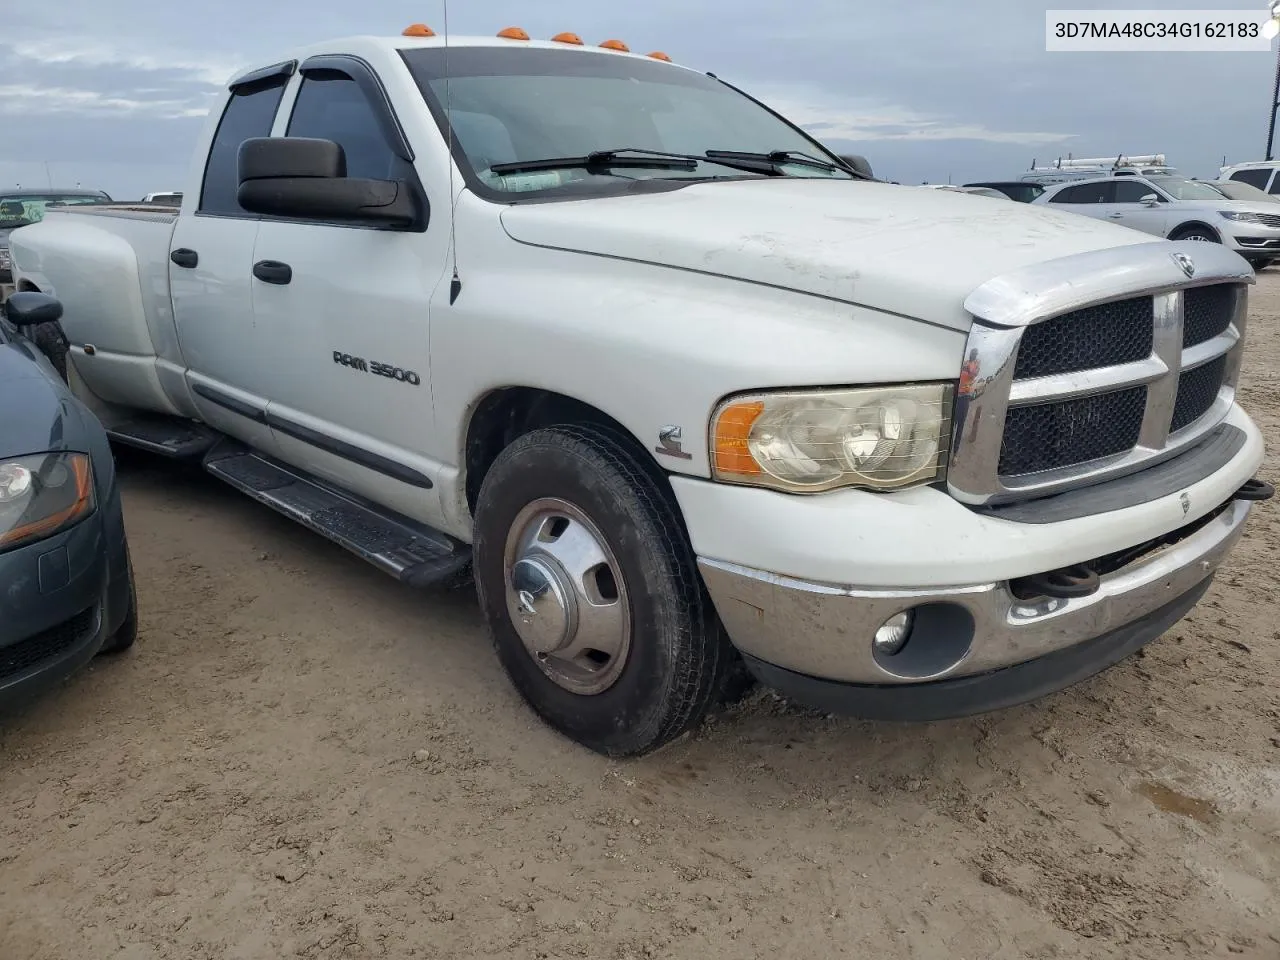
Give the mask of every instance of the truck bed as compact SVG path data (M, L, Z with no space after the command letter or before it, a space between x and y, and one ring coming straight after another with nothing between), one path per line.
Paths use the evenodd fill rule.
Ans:
M178 207L129 203L51 207L41 221L15 231L10 238L16 264L21 265L19 282L59 297L65 309L61 325L71 345L71 361L78 374L100 400L127 408L171 415L188 414L172 400L187 393L182 374L184 366L177 340L169 291L170 243L179 213Z
M177 219L180 208L175 206L152 204L111 203L109 204L84 204L65 207L52 207L45 211L45 219L52 215L67 215L116 218L164 222L171 223Z

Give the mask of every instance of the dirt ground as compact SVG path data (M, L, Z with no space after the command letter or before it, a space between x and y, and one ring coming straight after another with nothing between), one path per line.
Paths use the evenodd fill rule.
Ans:
M553 735L514 696L485 641L472 594L420 595L200 473L122 454L127 518L139 579L142 636L129 655L96 663L0 732L0 957L4 960L263 960L277 958L818 958L1280 957L1280 608L1275 604L1280 514L1273 503L1256 510L1246 539L1203 604L1161 641L1099 678L1033 706L964 721L917 726L873 724L809 714L763 691L688 738L640 762L609 762ZM1264 273L1255 292L1244 402L1271 438L1266 477L1280 475L1280 267Z

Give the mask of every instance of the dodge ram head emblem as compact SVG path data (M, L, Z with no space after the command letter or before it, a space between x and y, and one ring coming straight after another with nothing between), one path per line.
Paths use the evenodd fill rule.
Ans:
M1182 271L1186 277L1190 278L1194 276L1196 269L1194 262L1190 257L1185 254L1179 252L1171 253L1171 258Z

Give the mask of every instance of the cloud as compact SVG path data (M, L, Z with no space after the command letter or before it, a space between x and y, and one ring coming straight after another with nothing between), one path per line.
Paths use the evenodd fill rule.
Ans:
M95 91L53 86L38 86L30 84L0 85L0 115L19 116L43 116L53 114L74 114L101 113L119 115L145 115L160 119L170 119L204 116L208 111L208 105L201 105L197 99L137 99L126 96L116 96Z
M147 73L172 73L190 81L215 87L222 87L237 70L238 65L227 58L214 58L173 50L166 50L162 55L124 48L116 44L108 44L85 38L59 38L43 40L0 40L0 45L18 59L48 65L92 67Z
M100 42L92 38L69 38L56 39L0 39L0 65L7 67L0 76L0 115L32 117L47 115L65 115L169 119L205 116L216 91L237 71L230 59L166 51L163 55Z
M865 141L952 141L959 140L1032 146L1062 143L1074 137L1072 133L992 129L980 123L958 121L945 117L931 116L906 107L890 104L866 102L841 102L816 89L759 85L753 95L820 140Z

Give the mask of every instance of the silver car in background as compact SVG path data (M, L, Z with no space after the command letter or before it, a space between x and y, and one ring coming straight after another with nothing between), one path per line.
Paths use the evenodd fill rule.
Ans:
M1195 240L1220 243L1242 255L1256 269L1261 269L1280 256L1280 212L1273 202L1231 200L1213 184L1176 175L1105 177L1054 185L1033 201L1099 219L1105 219L1171 240Z

